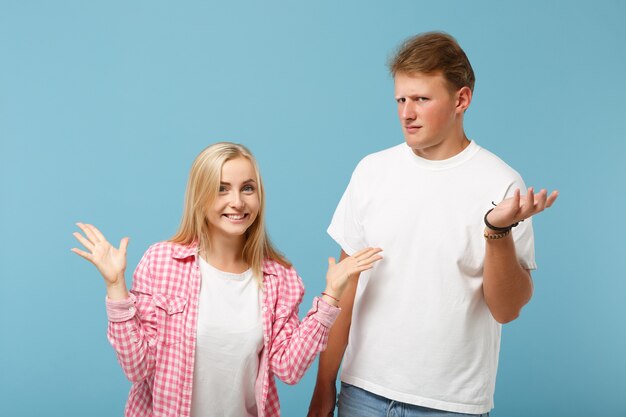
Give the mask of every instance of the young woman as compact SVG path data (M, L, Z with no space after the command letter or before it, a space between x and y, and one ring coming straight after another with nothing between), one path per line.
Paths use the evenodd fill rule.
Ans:
M298 307L304 292L302 281L289 263L271 244L265 231L263 187L255 159L243 145L223 142L207 147L194 161L187 186L183 216L179 230L171 240L150 246L134 272L132 290L127 291L124 277L128 238L122 238L119 248L113 247L95 226L77 223L84 234L73 233L86 250L71 250L94 264L103 276L107 290L108 338L128 379L133 383L125 410L125 416L206 416L261 417L280 416L280 409L274 375L290 385L298 382L319 352L325 349L330 327L339 313L337 305L349 276L371 268L380 257L380 249L367 248L338 263L330 257L325 291L313 300L313 306L301 323L298 318Z

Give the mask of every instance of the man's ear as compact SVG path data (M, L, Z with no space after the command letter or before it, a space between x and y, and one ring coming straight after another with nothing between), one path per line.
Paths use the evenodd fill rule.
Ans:
M457 91L456 104L457 109L462 113L466 111L470 104L472 99L472 92L470 88L466 86Z

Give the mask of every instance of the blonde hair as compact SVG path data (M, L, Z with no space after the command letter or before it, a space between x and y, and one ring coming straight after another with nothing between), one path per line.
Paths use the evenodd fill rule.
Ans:
M230 160L243 157L250 161L255 172L259 201L259 212L254 222L248 229L245 234L246 239L243 250L243 258L252 269L255 276L262 285L262 268L264 260L274 260L286 267L292 266L287 259L274 248L266 232L264 215L265 207L264 189L256 160L250 151L243 145L227 142L220 142L212 145L203 150L196 158L192 164L187 185L182 218L178 231L169 241L187 246L197 242L201 250L210 250L209 228L206 216L208 208L212 205L218 195L221 178L221 171L224 163Z

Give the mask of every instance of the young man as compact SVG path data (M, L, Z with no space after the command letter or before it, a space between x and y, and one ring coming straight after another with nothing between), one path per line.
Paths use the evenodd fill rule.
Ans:
M340 417L360 417L396 415L410 416L487 415L492 408L502 323L513 321L531 297L533 287L529 271L535 268L533 234L530 217L551 206L558 192L527 190L520 176L497 157L466 137L463 126L464 113L471 103L474 81L473 70L464 52L452 37L443 33L425 33L410 39L403 44L390 64L399 116L406 143L367 156L358 165L332 219L328 232L342 247L342 259L365 246L384 248L384 260L372 270L352 279L340 302L343 312L331 331L328 348L320 357L318 376L308 416L332 416L336 401L335 382L343 351L342 386L338 403Z

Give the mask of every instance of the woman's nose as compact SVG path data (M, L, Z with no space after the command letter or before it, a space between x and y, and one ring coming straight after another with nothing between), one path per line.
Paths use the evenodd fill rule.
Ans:
M231 200L230 203L232 207L237 208L242 208L244 204L243 200L238 192L234 192L231 196Z

